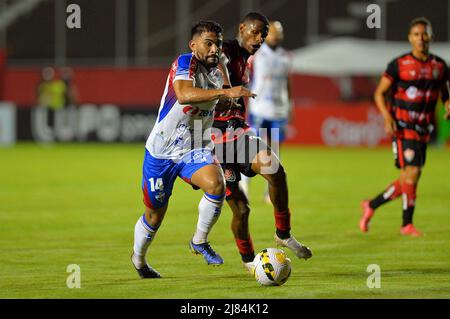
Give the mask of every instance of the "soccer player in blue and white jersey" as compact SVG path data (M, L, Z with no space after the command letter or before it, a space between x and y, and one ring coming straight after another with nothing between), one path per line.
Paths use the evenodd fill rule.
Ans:
M138 220L135 226L132 262L141 278L160 278L160 274L146 262L146 253L160 226L166 213L174 182L177 176L189 183L195 188L203 189L204 195L199 204L199 214L197 228L190 243L191 252L202 255L208 264L219 265L223 263L223 259L210 246L206 238L220 215L225 193L225 185L222 170L212 154L213 144L208 129L212 127L215 106L219 99L225 99L255 96L250 91L240 86L222 90L223 80L222 73L217 67L222 46L222 27L214 21L203 20L198 22L192 29L189 45L191 53L181 55L173 62L162 98L157 120L146 143L143 170L142 187L146 212Z

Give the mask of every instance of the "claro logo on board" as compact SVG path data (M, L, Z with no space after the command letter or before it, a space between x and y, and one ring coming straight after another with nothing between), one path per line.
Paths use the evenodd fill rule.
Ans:
M324 120L321 129L321 133L322 139L326 145L335 146L341 145L346 146L374 146L379 144L382 139L386 137L384 130L384 124L382 116L374 110L367 110L367 121L363 122L363 121L358 122L336 117L329 117Z

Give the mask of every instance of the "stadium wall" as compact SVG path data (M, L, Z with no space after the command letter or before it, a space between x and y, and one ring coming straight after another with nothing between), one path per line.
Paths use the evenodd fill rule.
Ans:
M36 91L40 81L41 70L37 68L11 68L6 70L4 94L5 100L13 102L18 107L17 116L17 136L19 140L34 140L40 142L96 141L107 142L137 142L145 140L156 118L160 100L166 80L167 70L157 69L74 68L73 84L78 91L77 106L69 106L55 112L47 109L36 107ZM372 102L341 102L340 91L335 79L296 74L293 78L293 89L295 105L295 116L288 130L288 144L324 145L333 146L375 146L389 143L383 131L383 121Z

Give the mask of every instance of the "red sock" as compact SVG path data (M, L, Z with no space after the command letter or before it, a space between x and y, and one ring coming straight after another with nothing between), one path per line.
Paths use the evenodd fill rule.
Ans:
M248 240L238 239L240 238L235 238L236 243L241 256L250 256L254 255L254 249L251 237L249 236Z
M277 229L278 230L282 232L289 232L291 228L290 225L290 210L288 209L285 211L274 211L275 221L275 225Z
M402 194L402 186L400 182L400 180L396 180L388 187L385 193L387 197L389 194L389 199L392 200L396 199L398 197Z
M416 193L417 185L408 183L404 182L402 185L403 201L403 224L401 225L405 226L409 224L412 224L413 220L414 208L415 210Z
M406 197L404 203L404 208L411 206L415 206L416 194L416 188L417 188L415 184L411 184L406 182L402 184L402 192L405 196Z

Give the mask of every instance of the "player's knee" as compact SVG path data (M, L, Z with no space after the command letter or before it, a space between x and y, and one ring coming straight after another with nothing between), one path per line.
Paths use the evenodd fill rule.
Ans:
M207 193L217 196L224 195L225 193L225 182L221 179L211 179L205 183L204 190Z
M418 181L420 177L421 172L421 168L417 166L408 166L406 170L405 179L406 182L412 184L416 184Z

